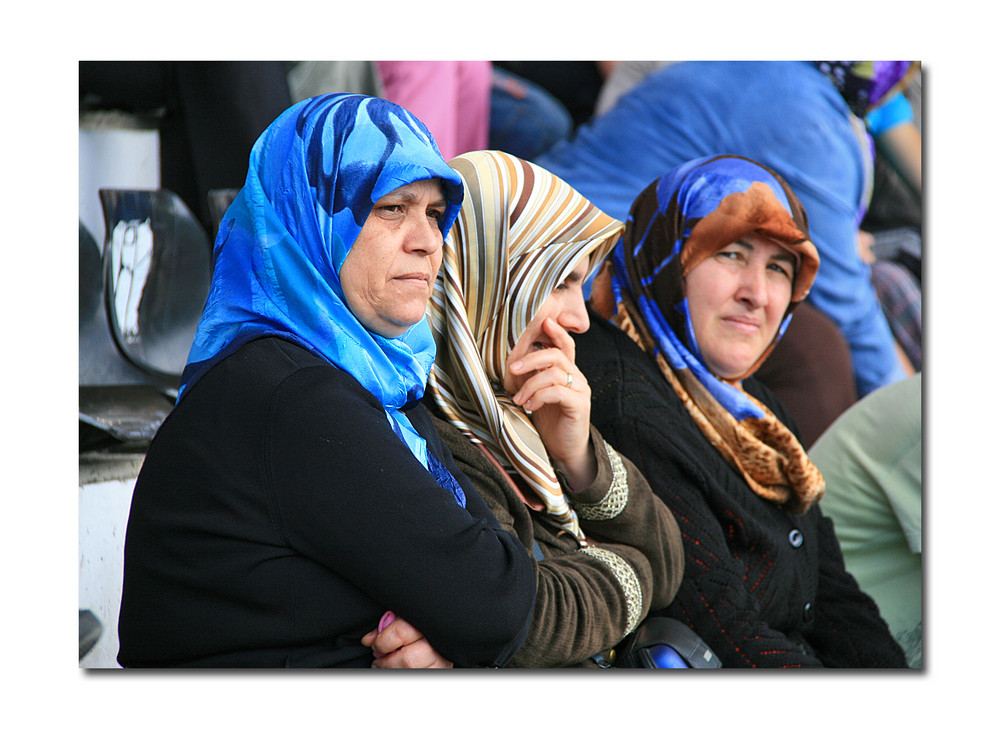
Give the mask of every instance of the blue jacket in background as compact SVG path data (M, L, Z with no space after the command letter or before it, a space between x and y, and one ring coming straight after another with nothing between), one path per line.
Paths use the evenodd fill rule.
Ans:
M643 188L674 166L700 156L731 153L749 157L775 170L787 181L806 208L811 236L821 256L821 266L808 300L836 322L850 345L860 396L903 377L891 332L872 287L870 267L859 258L857 246L858 223L867 203L869 173L872 163L872 142L835 87L812 63L795 61L763 62L691 62L672 64L653 73L623 96L614 107L580 128L572 139L558 144L534 161L565 180L606 213L626 221L633 200Z

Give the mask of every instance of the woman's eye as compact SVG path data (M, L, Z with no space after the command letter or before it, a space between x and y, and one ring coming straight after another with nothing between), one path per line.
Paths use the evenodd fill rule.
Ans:
M780 273L786 277L792 280L792 272L787 268L779 264L771 264L770 268Z

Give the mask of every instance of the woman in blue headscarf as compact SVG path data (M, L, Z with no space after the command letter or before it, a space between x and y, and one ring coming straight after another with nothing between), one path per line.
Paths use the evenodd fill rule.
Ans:
M817 504L826 486L799 441L797 429L780 402L752 377L785 330L796 305L806 298L818 270L819 257L809 235L804 209L788 185L771 170L742 156L722 155L688 161L649 185L634 202L623 236L593 285L591 304L596 315L590 331L577 337L577 362L594 392L591 421L617 450L640 467L654 491L672 511L680 525L685 551L684 577L674 602L662 612L691 626L728 667L905 667L905 660L876 607L846 571L830 521L822 516Z
M135 488L126 537L119 662L126 666L372 666L372 630L383 628L376 665L504 665L525 638L534 598L534 573L521 545L499 525L443 447L420 401L436 348L424 313L441 259L442 242L457 216L463 196L462 181L445 163L425 126L402 108L378 98L334 94L301 101L275 119L253 147L245 185L223 219L215 246L213 281L174 408L151 443Z

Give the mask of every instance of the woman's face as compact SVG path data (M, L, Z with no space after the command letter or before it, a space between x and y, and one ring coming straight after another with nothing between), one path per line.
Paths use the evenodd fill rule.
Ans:
M755 234L749 234L742 239L730 244L697 265L686 275L686 287L691 321L697 343L707 368L718 377L730 380L739 379L757 360L774 339L791 299L795 262L793 254L774 242Z
M589 320L582 289L589 267L589 259L584 258L567 277L546 299L517 341L507 358L507 362L512 362L537 349L552 348L554 344L542 329L542 323L547 318L552 318L561 328L574 333L584 333L589 327ZM508 369L504 375L503 388L511 395L517 393L523 383L534 372L528 372L521 376L514 376Z
M340 278L346 301L352 312L367 329L388 338L399 337L423 317L442 258L442 234L438 224L447 207L440 181L435 179L418 181L399 188L380 198L375 204L340 270Z

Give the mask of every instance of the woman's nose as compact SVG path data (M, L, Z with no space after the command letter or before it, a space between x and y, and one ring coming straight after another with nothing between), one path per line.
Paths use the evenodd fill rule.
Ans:
M760 308L767 305L767 287L766 272L762 266L749 265L742 271L737 298L745 302L752 308Z
M589 329L590 323L585 301L583 295L582 290L576 288L559 318L558 323L566 330L574 333L581 334L585 332Z
M410 224L406 237L406 247L408 251L430 254L436 253L443 246L443 237L436 219L420 213Z

